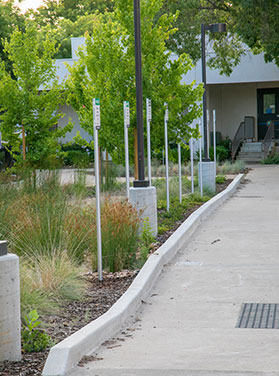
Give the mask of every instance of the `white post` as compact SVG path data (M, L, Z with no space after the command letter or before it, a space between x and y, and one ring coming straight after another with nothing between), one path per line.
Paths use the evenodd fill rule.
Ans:
M181 171L181 146L179 142L178 147L178 166L179 182L179 200L181 204L182 201L182 179L181 174L182 176Z
M199 173L200 181L200 193L202 197L203 195L203 179L202 162L202 133L203 135L202 128L202 123L200 119L199 123L199 127L201 136L199 141L199 148L200 164L200 175Z
M98 131L100 128L100 100L97 98L93 98L93 119L94 141L94 148L95 170L95 179L96 201L96 213L97 235L97 241L98 263L98 272L99 280L101 281L103 280L102 273L102 254L101 231L101 218L100 197L100 193L99 170L99 156L98 147L99 149L98 142Z
M170 207L169 200L169 180L168 161L168 130L167 126L168 122L168 105L169 104L165 103L165 114L164 118L165 134L165 156L166 182L166 195L167 207L167 211L169 211L169 205Z
M146 112L147 130L147 152L148 170L148 174L149 186L151 186L151 178L152 180L151 171L151 147L150 128L150 123L152 119L151 102L151 100L150 99L146 99Z
M191 137L190 142L190 151L191 167L191 192L193 195L194 191L194 160L193 143L193 137Z
M214 153L214 157L215 167L216 165L216 110L213 110L213 143Z
M207 146L208 156L210 160L210 123L209 114L209 110L207 110L207 141L208 139Z
M129 155L128 136L128 129L130 125L130 112L129 103L128 101L124 101L124 129L125 149L125 159L126 179L126 195L128 200L129 200L130 194L130 185L129 166Z

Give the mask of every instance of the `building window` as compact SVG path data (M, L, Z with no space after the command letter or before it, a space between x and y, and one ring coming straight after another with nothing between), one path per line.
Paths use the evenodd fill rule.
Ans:
M264 94L263 97L263 103L264 109L263 113L266 114L275 114L275 95L274 93L272 94Z

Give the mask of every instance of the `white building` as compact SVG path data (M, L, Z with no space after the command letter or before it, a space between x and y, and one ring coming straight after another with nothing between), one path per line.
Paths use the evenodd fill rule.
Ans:
M212 111L216 109L216 129L221 135L223 139L227 137L233 140L241 122L247 117L254 122L253 136L248 138L254 142L263 140L267 130L269 121L274 121L275 129L275 138L279 140L279 69L274 63L265 63L263 54L257 55L248 53L242 57L240 63L229 77L220 75L218 71L207 68L208 102L211 123L212 121ZM72 38L72 59L56 60L57 72L61 80L65 78L69 73L65 64L73 65L77 58L77 51L79 46L85 43L85 38ZM72 108L65 106L61 109L66 115L58 124L62 126L67 123L69 117L75 122L75 126L71 133L69 133L64 141L70 141L79 129L82 137L88 140L93 138L80 128L78 118ZM194 69L183 78L184 82L189 83L195 80L197 84L201 82L201 63L199 62Z
M255 120L255 141L259 141L263 140L267 127L267 123L270 119L275 121L275 137L279 139L279 69L274 63L265 63L263 54L255 55L249 53L243 56L239 65L234 69L232 74L228 77L220 75L217 70L213 70L207 69L208 99L208 107L210 111L216 109L217 119L217 129L223 135L233 139L239 125L243 121L245 116L252 116ZM201 65L199 62L196 67L184 77L186 82L197 81L197 83L201 82Z
M79 122L78 116L71 106L64 105L59 110L66 115L62 118L60 118L58 122L58 126L63 127L68 124L70 120L75 124L71 132L67 133L65 137L59 140L60 142L65 143L71 141L76 135L78 131L82 138L90 142L93 137L87 133L84 129L80 127ZM80 37L78 38L71 38L72 59L57 59L55 63L57 70L57 75L59 78L59 84L68 77L69 73L67 65L72 66L78 59L77 53L79 47L85 44L85 37Z

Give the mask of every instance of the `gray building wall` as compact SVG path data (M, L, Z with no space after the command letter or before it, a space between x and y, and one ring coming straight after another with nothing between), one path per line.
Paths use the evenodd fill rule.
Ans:
M89 135L79 124L79 121L78 116L72 107L65 105L60 107L60 111L66 115L64 117L59 119L58 124L59 127L63 128L67 125L69 121L71 121L75 124L71 132L68 132L64 138L59 138L59 142L63 143L67 143L71 141L76 136L77 132L79 132L82 138L89 142L93 140L93 136ZM92 127L93 129L93 124Z

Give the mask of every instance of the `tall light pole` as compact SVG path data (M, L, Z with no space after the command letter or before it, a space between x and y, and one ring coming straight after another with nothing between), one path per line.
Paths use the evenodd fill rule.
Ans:
M144 141L143 118L143 109L142 86L141 52L141 42L140 19L140 0L134 0L134 23L135 45L135 50L136 96L137 122L137 130L138 162L138 180L134 180L132 189L130 187L130 202L138 211L142 219L146 219L149 223L151 227L153 236L157 236L158 229L157 222L157 205L156 188L151 186L148 180L145 180L144 171Z
M144 171L144 141L143 118L143 107L142 88L141 49L141 39L140 16L140 0L134 0L134 13L135 47L135 55L136 77L136 91L137 125L138 151L138 180L133 183L134 187L149 187L149 182L145 180Z
M226 32L226 24L222 23L217 23L215 24L208 25L202 24L201 27L201 37L202 59L202 79L204 87L203 102L203 127L204 149L204 157L203 159L205 162L210 161L208 153L207 120L207 93L206 70L206 60L205 37L205 33L207 30L211 32Z

